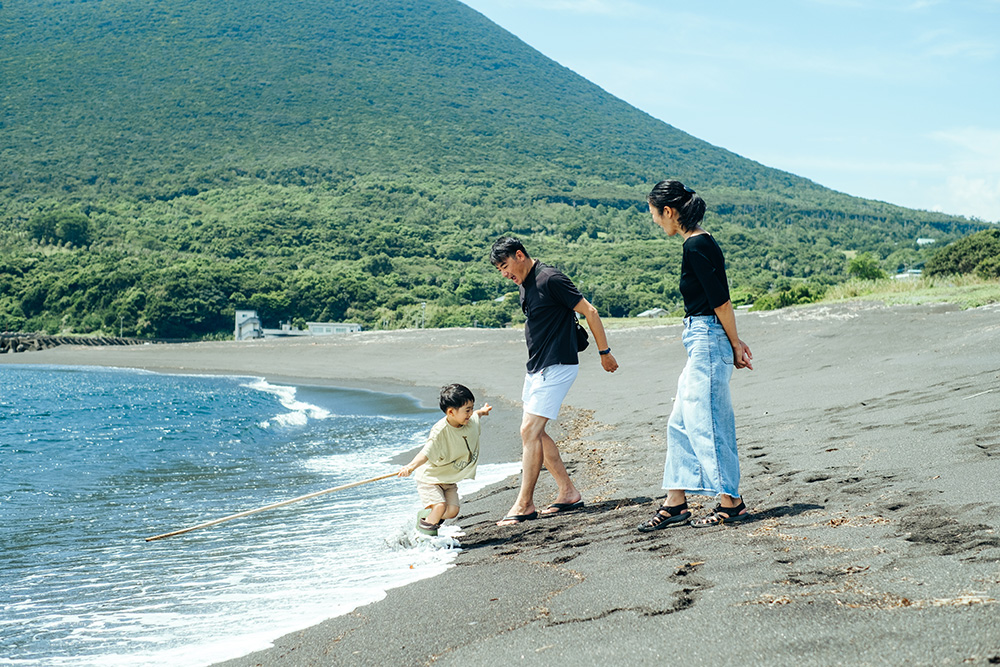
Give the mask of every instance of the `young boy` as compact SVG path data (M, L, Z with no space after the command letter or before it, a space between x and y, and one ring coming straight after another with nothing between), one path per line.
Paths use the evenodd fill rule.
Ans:
M459 384L452 384L442 388L438 405L446 415L434 425L423 448L409 464L400 469L397 476L405 477L416 471L417 491L426 508L419 512L417 527L420 532L434 536L445 519L455 518L459 512L457 481L464 479L474 479L479 453L480 417L489 414L492 408L488 403L478 410L474 409L474 396L468 388Z

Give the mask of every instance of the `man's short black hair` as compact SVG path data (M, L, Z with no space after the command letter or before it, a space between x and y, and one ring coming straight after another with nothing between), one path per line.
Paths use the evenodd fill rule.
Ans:
M470 402L475 403L475 398L472 392L466 387L460 384L452 384L441 388L439 403L440 408L444 413L449 408L459 409Z
M531 257L519 239L511 237L502 237L496 240L492 247L490 255L490 260L493 265L497 266L515 255L517 251L521 251L527 259Z

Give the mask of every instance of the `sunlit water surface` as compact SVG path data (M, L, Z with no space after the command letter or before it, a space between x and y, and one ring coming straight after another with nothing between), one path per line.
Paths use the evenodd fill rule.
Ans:
M455 558L461 534L457 526L433 539L418 539L412 528L418 501L412 479L375 482L163 540L145 542L145 538L324 489L381 475L399 469L389 458L419 445L440 414L422 408L410 397L327 388L275 386L255 378L167 375L124 369L42 366L0 367L0 665L201 665L266 648L274 638L382 598L385 590L444 571ZM463 494L517 471L508 466L480 466L477 483L462 484Z

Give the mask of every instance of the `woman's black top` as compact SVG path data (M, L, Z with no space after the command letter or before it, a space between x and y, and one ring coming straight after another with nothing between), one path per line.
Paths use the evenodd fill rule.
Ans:
M679 287L684 300L685 316L715 315L714 309L730 300L724 257L720 247L709 233L690 236L683 244L683 252Z

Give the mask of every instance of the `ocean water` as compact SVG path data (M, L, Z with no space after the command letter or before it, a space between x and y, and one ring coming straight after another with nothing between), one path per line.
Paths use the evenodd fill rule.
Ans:
M256 378L166 375L127 369L44 366L0 366L0 665L205 665L263 648L279 636L383 598L387 589L440 573L450 566L460 549L461 525L446 528L438 538L419 538L413 528L418 501L413 480L392 478L337 492L163 540L145 542L145 538L399 469L389 459L418 445L441 413L424 409L409 397L338 389L275 386ZM517 471L515 465L479 466L478 480L459 485L463 495Z

